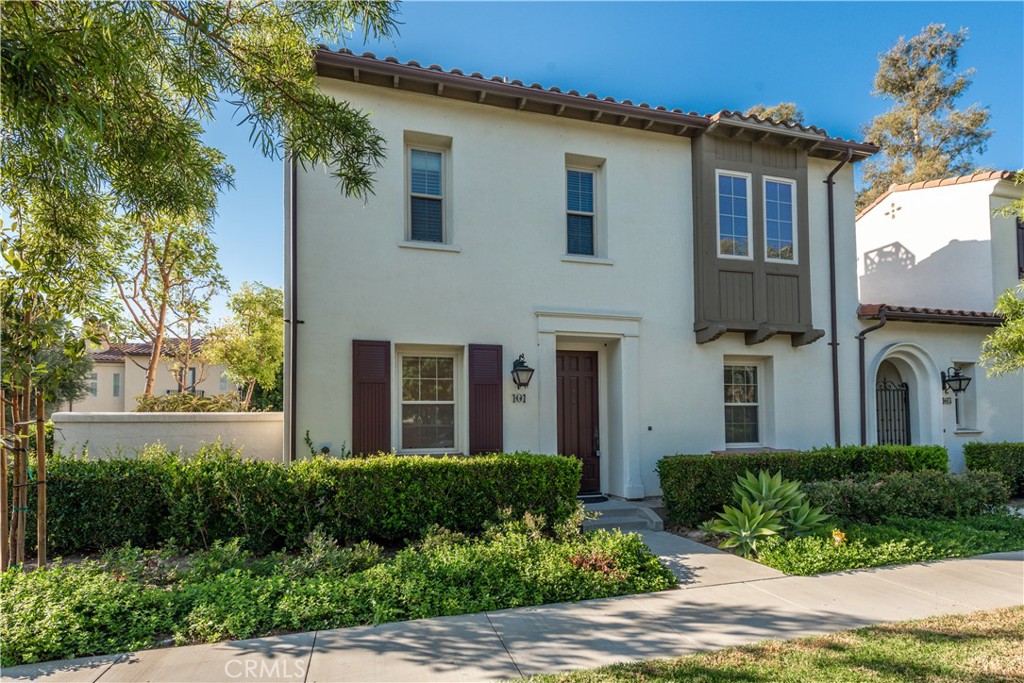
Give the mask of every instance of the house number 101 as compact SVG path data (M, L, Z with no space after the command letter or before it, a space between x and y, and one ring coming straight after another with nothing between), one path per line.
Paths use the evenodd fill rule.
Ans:
M514 393L512 396L513 403L527 403L527 395L524 393Z

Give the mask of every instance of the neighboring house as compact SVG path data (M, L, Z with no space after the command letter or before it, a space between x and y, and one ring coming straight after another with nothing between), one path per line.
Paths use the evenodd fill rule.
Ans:
M152 346L149 342L120 344L105 347L90 354L94 364L90 378L90 391L84 398L60 409L76 412L133 412L137 405L135 397L143 393ZM185 371L184 384L194 392L209 396L237 392L237 387L226 378L224 365L202 365L197 362ZM169 358L163 358L155 377L153 395L164 395L181 391L173 370L174 362ZM201 340L193 340L193 349L197 353L201 345Z
M725 111L705 116L409 63L323 50L316 56L323 92L370 113L389 150L368 201L345 198L326 169L293 167L286 184L286 294L288 317L286 372L286 451L301 458L306 431L317 446L422 453L470 453L500 450L574 454L584 460L583 488L633 498L659 493L655 463L668 453L754 448L799 448L858 440L857 301L853 163L874 154L876 147L831 137L818 128L776 123ZM527 387L516 386L510 372L519 356L536 372Z
M963 466L962 445L967 441L1024 440L1024 378L1020 374L991 379L977 363L982 340L1002 321L991 312L997 297L1024 278L1024 227L1019 219L994 213L1021 195L1021 187L1013 185L1013 172L1000 171L894 186L856 217L861 320L884 326L865 335L866 415L864 430L868 442L945 444L954 469ZM953 374L950 369L972 379L966 390L959 394L944 390L941 373Z

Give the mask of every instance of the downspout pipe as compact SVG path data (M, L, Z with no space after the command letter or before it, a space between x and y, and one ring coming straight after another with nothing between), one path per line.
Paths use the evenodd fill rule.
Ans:
M834 442L836 446L841 445L841 425L839 375L837 304L836 265L835 211L834 202L834 177L852 158L853 152L852 148L847 148L845 157L828 175L825 181L827 188L828 227L829 247L830 305L830 325L831 339L829 343L831 350L833 401Z
M294 157L288 156L289 170L289 290L290 296L288 317L285 321L288 325L288 335L290 352L288 373L289 377L287 403L289 419L288 424L288 442L286 458L289 463L295 460L297 428L296 408L297 404L297 336L298 326L304 322L298 318L298 284L297 269L298 265L297 248L297 168Z
M856 337L859 347L859 373L860 395L860 437L861 445L867 445L867 396L865 339L868 334L885 326L887 322L886 317L886 310L883 305L879 311L879 322L876 324L862 330Z

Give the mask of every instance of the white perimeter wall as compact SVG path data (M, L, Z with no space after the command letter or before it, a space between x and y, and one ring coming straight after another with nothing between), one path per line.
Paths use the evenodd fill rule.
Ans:
M58 412L53 414L55 448L67 453L73 450L80 453L87 448L91 458L132 457L137 450L154 443L161 443L171 450L192 454L204 444L221 443L239 448L243 457L282 462L283 413L125 413L121 412L89 413Z
M308 429L315 444L351 445L352 339L381 339L396 345L428 345L460 349L472 342L504 345L504 449L554 452L553 348L598 350L602 435L602 489L622 496L653 495L660 491L654 465L664 455L679 452L701 453L724 448L723 364L726 357L764 360L766 447L804 448L833 441L830 350L826 338L796 350L783 335L751 347L736 333L699 347L694 336L692 169L688 139L476 105L325 79L320 81L326 92L348 100L366 112L387 141L389 156L377 175L374 194L367 202L344 198L324 168L299 173L297 192L299 304L296 449ZM452 138L446 201L452 202L452 241L458 252L403 248L406 201L403 131L418 131ZM843 442L853 443L858 436L856 334L858 330L852 169L848 166L837 175L836 195ZM565 154L602 158L607 243L600 251L608 262L565 261ZM829 328L826 176L836 163L812 159L808 170L810 243L801 247L811 259L814 326ZM520 352L537 371L524 403L512 403L514 388L507 371ZM553 334L537 309L571 314L551 319L573 324ZM468 398L464 383L459 392L463 417Z

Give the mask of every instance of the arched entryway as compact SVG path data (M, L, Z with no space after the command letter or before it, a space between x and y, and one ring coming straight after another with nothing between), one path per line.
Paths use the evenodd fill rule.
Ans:
M928 353L915 344L899 343L884 347L875 358L868 377L873 378L875 390L870 393L871 404L868 414L875 417L871 422L872 442L882 444L929 444L942 443L941 413L939 404L941 395L941 379L936 365Z

